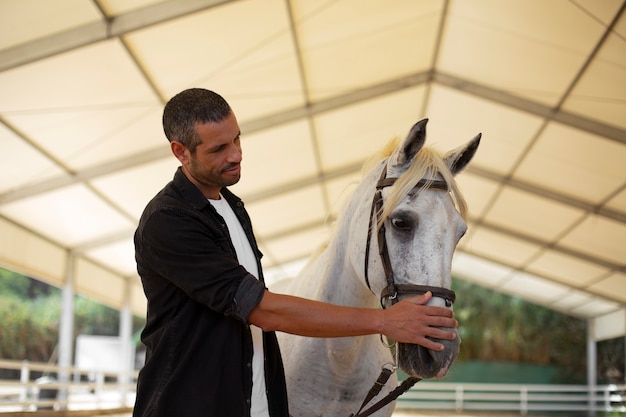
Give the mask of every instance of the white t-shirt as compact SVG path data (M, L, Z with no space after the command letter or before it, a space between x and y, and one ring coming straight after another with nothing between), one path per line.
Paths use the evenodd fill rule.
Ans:
M227 225L240 264L250 273L258 279L259 273L256 259L246 235L241 225L232 209L226 200L220 194L220 200L215 200L209 199L210 202L224 219ZM256 326L250 325L252 333L254 351L252 364L253 376L253 384L251 406L251 417L269 417L269 414L264 371L264 356L262 330Z

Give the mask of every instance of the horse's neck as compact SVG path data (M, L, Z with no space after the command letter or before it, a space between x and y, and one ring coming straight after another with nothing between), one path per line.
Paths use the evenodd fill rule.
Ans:
M301 271L298 277L291 282L290 294L338 305L368 308L378 308L379 299L368 289L365 283L364 259L371 198L367 196L367 192L362 189L358 191L343 212L349 214L340 216L334 233L327 247ZM298 338L288 345L285 356L287 363L286 368L301 369L303 357L316 357L317 365L314 370L307 368L302 376L309 378L312 373L327 381L329 377L328 371L332 373L332 381L338 386L331 389L347 390L347 385L356 390L361 386L354 381L374 380L382 364L392 359L389 350L382 345L376 335L361 337L350 337L323 339L314 339ZM283 338L290 337L284 334Z
M365 286L360 275L361 271L356 271L351 261L348 245L339 238L335 237L321 254L306 267L295 281L296 286L294 291L296 295L338 305L343 305L357 307L376 307L377 300L374 296Z
M360 259L364 259L364 253L366 244L371 197L368 197L369 182L373 181L373 177L368 181L364 180L355 191L339 218L334 232L326 249L300 273L297 279L297 295L335 304L359 307L377 307L378 300L365 284L364 273L364 264L359 270Z

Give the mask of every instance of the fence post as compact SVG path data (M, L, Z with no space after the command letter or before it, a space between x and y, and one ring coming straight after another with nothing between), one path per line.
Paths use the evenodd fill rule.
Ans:
M604 396L604 410L607 411L607 412L611 410L611 403L610 386L608 386L603 389L604 393L603 398Z
M528 389L526 386L522 386L520 392L520 413L523 415L527 415L528 411Z
M462 385L457 385L455 391L455 408L457 412L459 412L463 411L463 407L464 407L463 403L464 399L464 389Z
M22 408L26 409L28 406L26 402L28 395L29 387L28 389L28 384L30 377L29 363L28 360L24 360L21 367L20 374L20 382L23 387L20 393L19 398L20 402L25 406Z
M596 403L595 398L596 394L597 374L597 345L595 339L595 323L594 319L587 319L587 381L588 403L587 417L594 417L597 415L596 410Z
M105 376L102 371L98 371L96 374L96 385L95 389L96 401L98 408L100 408L103 400L102 395L103 397L104 391Z

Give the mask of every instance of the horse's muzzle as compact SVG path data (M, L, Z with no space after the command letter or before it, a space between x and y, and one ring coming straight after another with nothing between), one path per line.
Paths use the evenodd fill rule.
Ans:
M419 345L402 343L398 343L398 357L399 367L410 376L418 377L422 379L440 378L446 375L452 364L458 355L460 347L460 339L457 333L457 337L453 340L444 340L436 339L436 342L441 343L446 347L443 351L437 351L431 350ZM445 330L456 331L456 329L447 329Z

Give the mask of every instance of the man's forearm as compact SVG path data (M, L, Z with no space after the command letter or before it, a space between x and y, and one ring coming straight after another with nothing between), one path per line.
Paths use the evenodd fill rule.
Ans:
M388 309L358 308L339 306L286 295L276 294L266 291L260 303L254 308L249 316L249 322L267 331L278 331L310 337L335 337L356 336L372 334L383 334L399 342L419 344L430 349L441 350L445 347L432 339L453 340L457 334L451 330L459 326L451 309L426 305L432 296L430 292L420 296L403 300Z
M354 336L382 333L382 311L376 309L354 308L334 305L297 297L272 293L267 290L260 303L251 313L249 317L249 322L267 331L279 331L303 336L316 337L331 337Z

